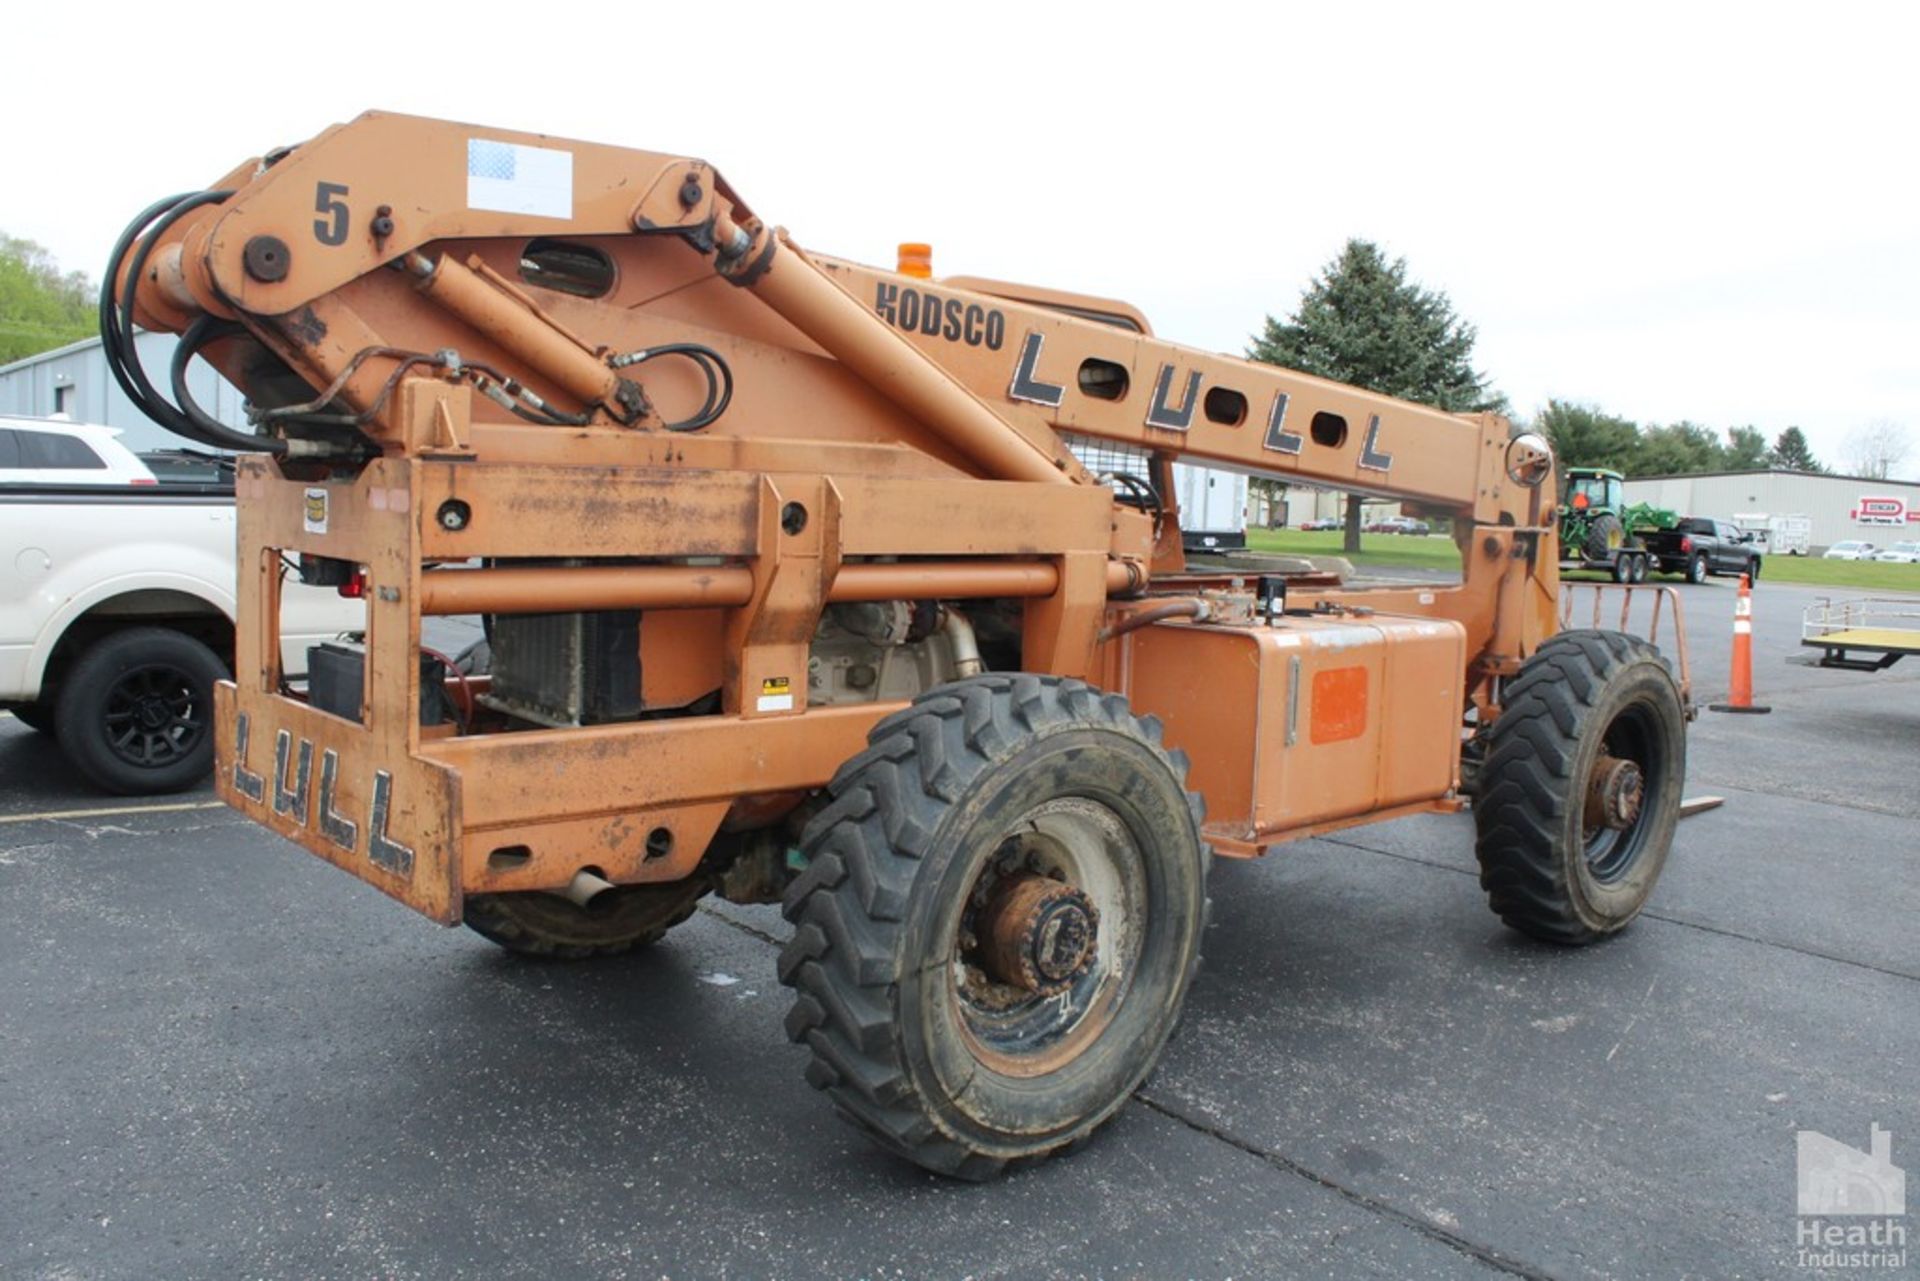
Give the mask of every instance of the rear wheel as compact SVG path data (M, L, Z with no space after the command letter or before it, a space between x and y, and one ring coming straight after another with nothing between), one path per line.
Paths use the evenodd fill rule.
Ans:
M1641 583L1646 581L1650 573L1649 558L1645 553L1634 555L1631 581L1635 583Z
M1186 759L1162 747L1158 722L1132 716L1124 699L1067 679L992 675L941 686L874 728L869 747L835 775L831 803L810 823L803 840L810 866L789 890L784 912L797 928L780 959L780 980L797 990L786 1030L812 1052L806 1078L880 1145L941 1174L989 1178L1011 1162L1047 1156L1085 1137L1113 1115L1153 1068L1175 1024L1199 959L1208 850L1200 837L1200 801L1185 790Z
M1709 564L1705 553L1695 553L1688 562L1686 570L1686 578L1689 583L1697 585L1705 583L1709 575Z
M76 767L95 784L114 793L140 795L176 792L195 785L210 773L214 747L212 728L213 685L227 674L223 663L206 645L184 633L161 627L133 627L104 636L85 651L67 672L55 712L60 747Z
M1590 519L1582 548L1589 560L1604 560L1625 546L1626 539L1624 526L1619 517L1610 513L1602 513Z
M1479 771L1474 809L1481 880L1493 910L1511 927L1537 938L1563 944L1592 943L1625 927L1642 909L1665 863L1679 815L1685 772L1685 714L1670 668L1653 645L1614 631L1570 631L1551 637L1527 662L1505 692L1505 708L1489 730L1487 759Z
M464 900L463 923L493 943L519 954L546 959L579 960L620 954L658 942L672 928L690 918L698 901L712 887L703 876L670 883L621 886L599 893L582 906L558 894L541 891L470 895Z

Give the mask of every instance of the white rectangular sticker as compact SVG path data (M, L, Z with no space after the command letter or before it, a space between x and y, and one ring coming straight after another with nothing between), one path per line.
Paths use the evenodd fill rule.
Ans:
M482 139L467 140L468 207L476 209L570 220L573 210L573 158L571 152Z
M777 695L762 695L757 699L756 710L760 712L787 711L793 710L794 704L794 697L790 693Z

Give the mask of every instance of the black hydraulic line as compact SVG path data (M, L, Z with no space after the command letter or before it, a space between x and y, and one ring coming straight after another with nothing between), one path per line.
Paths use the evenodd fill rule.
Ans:
M686 432L700 430L718 420L730 404L734 386L730 366L717 351L702 344L678 341L645 349L617 359L613 364L618 368L641 364L662 356L677 355L689 360L700 369L707 383L707 394L700 409L688 419L663 424L665 431Z
M135 239L153 220L190 197L193 193L183 193L156 202L140 213L124 230L114 244L100 290L98 313L98 326L110 371L123 391L136 406L145 410L145 398L123 366L114 289L119 266Z
M116 381L139 409L158 424L190 440L217 449L286 453L285 440L234 431L204 412L186 391L185 370L188 362L204 343L245 331L241 327L206 316L199 317L182 336L173 361L172 387L181 404L168 403L148 377L138 355L134 316L136 294L152 249L175 222L195 209L227 199L231 191L210 191L183 195L152 206L130 225L117 243L102 286L101 309L103 351ZM113 296L116 270L137 236L141 240L129 264L125 286L116 308Z
M204 314L195 320L179 339L171 362L170 380L175 402L183 416L200 430L207 441L235 451L271 450L274 444L285 445L274 438L232 430L204 411L193 397L186 379L187 368L192 358L210 341L247 334L245 327Z

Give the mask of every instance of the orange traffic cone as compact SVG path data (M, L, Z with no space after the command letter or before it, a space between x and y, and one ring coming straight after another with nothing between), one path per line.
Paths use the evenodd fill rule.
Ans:
M1770 713L1771 707L1755 704L1753 700L1752 665L1752 617L1750 577L1742 574L1735 610L1729 702L1709 705L1716 712L1760 714Z

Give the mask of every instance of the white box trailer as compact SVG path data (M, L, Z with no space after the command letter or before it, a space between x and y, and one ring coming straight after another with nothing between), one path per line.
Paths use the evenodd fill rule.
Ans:
M1752 535L1766 554L1802 556L1810 554L1812 523L1810 518L1804 514L1772 515L1765 513L1735 513L1732 519L1735 526Z
M1240 473L1185 464L1175 464L1173 469L1175 494L1185 550L1200 551L1245 548L1248 493L1248 478Z

